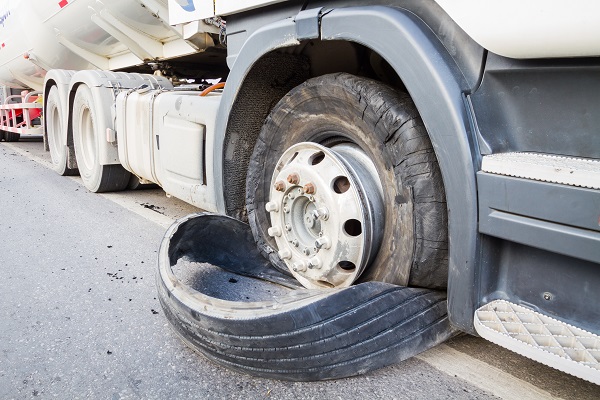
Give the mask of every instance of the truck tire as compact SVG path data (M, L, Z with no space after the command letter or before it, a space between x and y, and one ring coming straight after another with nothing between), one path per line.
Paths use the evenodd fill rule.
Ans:
M376 81L343 73L338 73L310 79L292 90L274 107L260 132L248 170L246 196L248 219L258 246L270 260L281 268L282 263L277 254L275 240L267 234L271 223L269 214L265 209L271 190L271 180L279 159L289 147L302 142L316 142L333 149L341 143L349 143L369 158L377 171L374 179L380 179L379 187L383 189L383 212L381 240L377 253L358 281L380 281L395 284L440 289L447 286L448 258L447 214L444 187L438 163L428 134L416 108L409 95Z
M20 133L10 132L5 131L4 134L4 140L7 142L18 142L20 139Z
M53 170L59 174L64 176L75 175L79 172L77 169L68 168L67 164L68 156L66 140L66 136L64 133L64 128L62 123L65 110L62 109L57 87L53 86L50 90L46 102L46 109L45 113L46 121L46 132L48 144L52 162Z
M73 129L73 139L78 168L85 187L94 192L120 191L127 187L131 174L119 164L111 165L100 165L98 151L98 137L104 134L104 129L98 117L91 91L87 86L81 85L77 89L73 103L72 123Z

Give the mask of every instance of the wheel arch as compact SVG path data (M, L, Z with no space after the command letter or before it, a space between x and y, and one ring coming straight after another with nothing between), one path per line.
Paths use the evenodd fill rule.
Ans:
M452 322L463 330L472 332L474 297L472 291L477 253L477 204L475 176L477 158L470 135L470 126L463 94L469 89L466 80L450 55L431 30L412 13L387 7L370 6L335 9L320 15L320 39L324 41L348 41L362 45L378 54L389 63L401 80L417 107L431 138L440 166L445 186L448 208L450 255L449 276L449 312ZM231 189L239 180L239 172L227 175L228 162L240 146L253 147L254 142L240 143L240 134L232 122L238 112L248 112L248 110L235 110L236 101L240 99L248 79L272 51L300 45L300 40L312 37L302 37L294 19L290 18L264 26L248 38L235 57L220 107L216 131L220 133L216 139L215 170L223 175L215 177L215 182L222 182L224 190L218 200L218 208L236 216L236 207L231 207ZM395 32L394 40L383 40L379 32ZM280 99L274 99L272 106Z

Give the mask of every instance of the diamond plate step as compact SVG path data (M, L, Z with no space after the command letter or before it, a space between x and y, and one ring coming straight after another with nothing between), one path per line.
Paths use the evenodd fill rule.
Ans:
M497 300L483 306L475 312L474 321L476 330L480 336L490 341L536 361L594 383L600 385L600 336L586 331L518 305L502 300Z
M591 159L568 157L534 153L511 152L484 156L482 160L482 171L490 173L548 182L595 189L600 189L600 161Z

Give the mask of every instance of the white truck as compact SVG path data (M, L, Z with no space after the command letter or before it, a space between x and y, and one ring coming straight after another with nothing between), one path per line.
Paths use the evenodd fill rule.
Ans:
M1 138L17 141L17 134L39 133L38 121L55 170L64 175L79 173L89 191L123 190L135 181L159 184L166 192L209 212L182 218L167 231L159 253L158 291L166 314L176 331L194 349L227 367L262 376L293 380L330 379L358 374L410 357L462 331L480 336L553 367L600 385L600 138L600 4L592 0L556 1L396 0L368 1L72 0L0 1L0 84L3 92ZM231 286L221 294L181 274L183 262L200 271L208 263L243 279L258 279L273 287L259 295L258 284ZM43 99L42 119L29 115L35 98Z

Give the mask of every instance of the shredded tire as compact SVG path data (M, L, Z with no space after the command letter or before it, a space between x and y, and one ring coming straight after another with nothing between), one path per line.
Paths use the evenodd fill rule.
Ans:
M376 81L340 72L311 79L293 89L274 107L262 128L251 158L247 176L246 201L248 220L259 248L268 259L281 270L287 269L277 255L275 242L267 233L270 223L269 216L264 207L268 200L272 172L278 159L285 150L295 143L310 141L328 146L344 141L350 141L360 146L375 164L384 189L385 223L382 243L378 254L359 281L379 281L403 285L440 289L447 287L448 256L447 210L444 187L437 159L427 132L416 108L409 95Z

